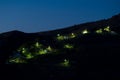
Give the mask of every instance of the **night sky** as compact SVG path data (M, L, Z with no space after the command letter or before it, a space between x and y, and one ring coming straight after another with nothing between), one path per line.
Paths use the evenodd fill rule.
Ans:
M18 30L30 33L31 32L37 32L51 30L67 27L77 24L93 21L110 18L110 17L119 13L120 13L120 0L0 0L0 33L9 31L14 30Z

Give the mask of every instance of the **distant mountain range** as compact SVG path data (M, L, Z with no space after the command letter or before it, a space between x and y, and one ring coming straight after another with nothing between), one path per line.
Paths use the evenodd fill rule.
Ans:
M0 34L0 64L39 64L42 68L42 66L47 67L44 69L47 69L53 67L56 69L60 68L61 71L60 71L59 75L55 74L56 71L52 71L55 73L52 73L53 77L52 76L53 80L57 76L61 77L62 80L62 78L66 78L70 80L69 78L74 79L74 77L79 77L83 78L84 74L81 73L85 71L87 75L89 69L89 75L92 77L96 76L97 80L100 78L103 80L105 75L104 72L108 69L104 68L104 64L108 64L113 65L119 64L120 58L120 14L117 15L116 15L111 18L98 21L75 25L70 27L51 31L40 32L32 33L27 33L18 31L14 31L3 33ZM76 72L79 70L75 70L82 65L82 72ZM46 76L49 78L51 78L50 74ZM101 70L101 74L99 74L99 70ZM63 76L62 71L64 71L64 75ZM72 71L71 72L70 74L68 70ZM79 73L82 75L78 76L78 74ZM49 73L49 71L44 74ZM103 67L101 69L100 65L101 66ZM43 77L45 76L40 76ZM102 77L97 77L100 76ZM112 76L115 77L117 76Z

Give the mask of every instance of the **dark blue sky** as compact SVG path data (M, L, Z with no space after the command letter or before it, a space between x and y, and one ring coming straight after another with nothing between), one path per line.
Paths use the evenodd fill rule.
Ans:
M120 13L120 0L0 0L0 33L3 32L14 30L18 30L26 32L37 32L41 31L52 30L66 27L71 26L75 24L79 24L81 23L93 21L103 19L110 18L110 17L119 13Z

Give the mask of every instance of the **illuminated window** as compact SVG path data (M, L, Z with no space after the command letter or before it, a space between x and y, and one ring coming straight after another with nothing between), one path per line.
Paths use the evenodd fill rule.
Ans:
M103 32L102 29L98 29L97 31L96 29L96 33L102 33Z
M89 33L87 29L86 29L82 31L82 34L86 34Z
M104 31L110 32L111 31L109 26L108 26L104 28Z
M64 48L68 48L69 49L73 48L73 45L69 44L64 45Z

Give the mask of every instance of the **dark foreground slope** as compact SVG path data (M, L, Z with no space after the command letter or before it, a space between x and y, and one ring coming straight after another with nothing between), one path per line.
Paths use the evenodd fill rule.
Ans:
M73 26L68 28L51 31L36 33L25 33L17 31L14 31L0 34L0 63L3 64L13 64L8 66L4 68L8 71L7 72L3 71L2 74L7 76L11 74L15 76L14 78L17 79L18 77L22 79L27 79L58 80L64 79L69 80L83 80L92 79L99 80L110 79L114 78L114 80L120 78L120 72L118 71L120 62L120 32L120 15L116 15L109 19L88 23ZM33 64L35 65L30 65ZM13 68L15 69L10 69Z

